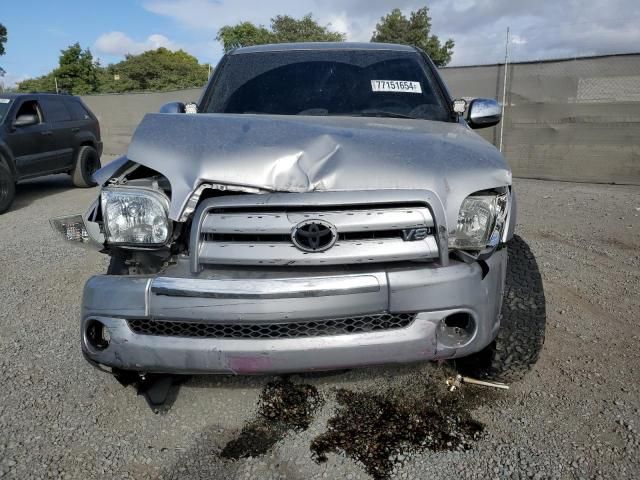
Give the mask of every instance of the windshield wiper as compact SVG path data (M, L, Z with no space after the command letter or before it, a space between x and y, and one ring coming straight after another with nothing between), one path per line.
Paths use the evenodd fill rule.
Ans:
M369 110L365 110L353 115L356 116L364 116L377 117L398 118L413 119L417 119L417 117L395 112L382 110L371 109Z

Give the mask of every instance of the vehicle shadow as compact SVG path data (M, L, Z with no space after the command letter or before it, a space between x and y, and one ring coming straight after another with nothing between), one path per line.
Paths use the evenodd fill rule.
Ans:
M131 386L137 391L138 395L144 395L151 385L169 380L170 388L164 390L166 395L159 394L158 404L154 406L152 399L149 405L155 413L169 414L174 405L180 399L180 390L206 390L217 389L230 390L239 389L244 390L251 389L260 390L270 383L284 380L299 383L311 384L318 388L339 389L345 385L352 386L371 383L382 384L389 382L401 375L422 376L429 371L445 368L451 368L447 363L419 362L409 364L365 367L347 370L273 374L237 375L232 374L190 375L155 375L154 382L142 383L138 377L121 380L121 384L125 387Z
M317 387L333 388L338 389L345 385L351 386L370 383L381 384L392 381L399 376L415 376L420 377L439 370L445 369L450 370L451 375L456 374L453 365L447 362L418 362L398 365L373 366L344 370L293 373L281 374L267 374L245 375L224 374L176 376L178 380L167 402L165 412L168 413L175 402L179 397L180 390L199 389L205 390L214 389L254 389L259 390L269 383L281 379L288 379L296 383L310 383Z
M185 389L243 389L252 388L259 389L268 383L280 378L288 378L295 382L312 383L317 386L338 386L344 383L375 380L382 380L386 377L390 378L397 374L398 369L405 370L418 367L411 365L372 367L348 370L279 374L233 375L193 375L180 386Z
M43 198L52 195L75 188L69 175L65 174L57 174L19 182L16 186L16 193L14 201L9 211L16 211L29 206L30 204Z
M386 379L390 380L400 375L412 375L447 367L451 368L453 373L453 366L447 362L417 362L395 365L373 366L342 370L338 370L281 374L233 375L193 375L188 381L183 384L183 388L198 388L202 389L219 388L231 389L236 388L260 388L267 383L278 378L289 378L294 381L312 383L317 386L337 387L346 383L351 384L365 382L382 382Z

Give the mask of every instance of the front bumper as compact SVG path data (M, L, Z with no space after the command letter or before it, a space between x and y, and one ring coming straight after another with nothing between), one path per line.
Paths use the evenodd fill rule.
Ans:
M82 314L82 349L88 361L115 368L148 372L179 373L279 373L350 368L363 366L462 357L480 350L494 339L498 329L506 266L506 249L495 252L487 261L488 273L477 263L468 264L452 260L446 268L430 264L382 267L376 266L338 270L318 270L311 274L288 269L257 271L207 269L196 275L190 273L187 258L158 276L94 276L87 283L84 290ZM128 319L174 320L200 322L247 322L263 324L383 313L416 312L416 319L406 327L391 330L298 338L196 338L137 334L129 328ZM442 320L455 313L469 314L473 328L465 338L453 341ZM86 327L97 320L108 330L110 341L106 348L98 349L89 340Z

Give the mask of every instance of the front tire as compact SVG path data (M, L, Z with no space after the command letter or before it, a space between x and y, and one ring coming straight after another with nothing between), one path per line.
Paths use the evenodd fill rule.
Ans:
M538 360L544 343L546 320L546 305L542 278L536 260L527 243L520 237L516 235L507 245L508 255L505 289L501 311L501 323L496 339L483 350L470 356L457 360L457 365L461 372L470 376L508 382L520 380L533 366Z
M97 151L91 146L85 146L80 147L77 153L73 170L71 174L74 186L84 188L96 186L96 182L92 178L93 174L101 167L100 159Z
M0 214L1 214L8 210L12 204L15 197L15 181L10 171L6 165L0 162Z

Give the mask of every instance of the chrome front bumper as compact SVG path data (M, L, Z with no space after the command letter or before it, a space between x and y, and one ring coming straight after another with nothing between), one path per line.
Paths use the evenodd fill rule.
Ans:
M480 265L451 261L446 268L428 264L383 268L374 265L342 270L317 270L312 274L285 269L263 271L207 269L196 275L190 273L188 259L183 259L159 276L94 276L85 285L82 313L82 349L88 361L116 368L149 372L182 373L277 373L348 368L370 365L461 357L480 350L490 343L497 333L506 265L506 250L499 250L487 260L488 272L485 276ZM175 320L199 322L247 322L263 324L383 313L417 312L417 317L408 327L391 330L298 338L195 338L135 334L129 327L127 319ZM455 313L467 313L473 320L473 333L462 341L453 342L444 329L443 318ZM110 343L105 349L96 349L88 340L86 327L96 319L108 329Z

